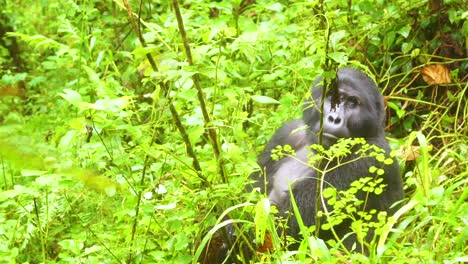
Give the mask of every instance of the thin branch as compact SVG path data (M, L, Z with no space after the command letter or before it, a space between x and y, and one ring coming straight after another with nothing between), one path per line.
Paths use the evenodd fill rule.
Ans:
M187 153L192 159L192 164L194 168L197 172L197 176L204 182L207 182L207 178L202 175L202 170L186 131L182 124L180 117L177 111L172 103L170 101L169 107L173 120L182 137L186 147ZM147 47L146 41L144 39L138 26L139 23L136 22L135 17L128 2L128 0L124 0L124 6L127 11L128 15L140 42L143 47ZM160 71L159 70L154 59L151 54L147 53L146 56L152 68L156 72ZM167 94L169 90L168 86L163 82L161 81L157 83L166 94Z
M208 113L202 89L200 84L198 72L191 76L195 87L197 91L197 95L200 105L204 119L205 126L207 129L208 133L213 149L213 151L219 167L219 172L224 183L228 183L225 175L223 163L220 154L216 131L214 128L209 127L211 124L211 120ZM184 47L188 62L190 66L194 66L193 60L189 43L185 29L177 0L173 0L172 2L178 25L179 29L183 42Z

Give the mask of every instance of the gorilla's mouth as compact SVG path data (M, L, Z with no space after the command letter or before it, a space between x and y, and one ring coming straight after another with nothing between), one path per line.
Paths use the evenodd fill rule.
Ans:
M338 136L337 138L335 135L327 133L323 133L322 136L328 138L326 139L334 140L338 140Z
M328 148L336 143L339 138L339 137L336 136L332 134L328 133L323 133L322 136L322 145L326 148Z

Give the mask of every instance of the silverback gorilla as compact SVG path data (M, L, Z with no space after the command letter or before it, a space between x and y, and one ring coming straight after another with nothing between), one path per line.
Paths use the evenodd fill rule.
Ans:
M348 190L353 182L371 176L369 169L375 167L384 170L378 176L381 184L385 186L382 193L376 194L361 190L356 193L356 198L365 202L359 205L359 210L369 212L373 209L393 213L392 205L403 198L403 188L398 166L395 160L390 164L385 165L374 157L357 154L361 148L358 144L351 149L351 153L338 162L333 159L325 164L320 163L313 165L308 164L310 155L315 153L309 146L320 142L325 149L329 149L339 138L364 138L368 144L380 148L388 158L390 150L384 134L385 114L383 97L375 84L368 76L357 70L349 68L339 69L334 83L337 90L333 97L327 94L324 98L323 115L321 115L322 96L324 89L318 78L311 90L311 98L305 101L302 118L285 123L274 135L258 159L261 171L250 176L256 182L252 185L268 195L270 202L278 208L280 215L287 219L286 234L297 239L301 238L297 219L293 212L291 193L305 226L317 226L316 219L320 219L320 225L327 224L327 216L316 218L316 205L321 203L316 202L318 197L317 180L322 177L326 187L331 187L339 191ZM238 262L236 255L242 251L245 259L249 259L253 253L242 247L230 247L228 241L236 240L232 226L227 226L224 234L217 233L213 237L210 245L205 248L200 259L201 263L224 263ZM366 251L351 230L352 221L348 218L333 227L337 236L348 250ZM296 154L279 159L272 159L272 152L276 147L290 145ZM336 238L330 230L319 229L318 237L326 241ZM324 198L326 208L331 210L328 200ZM372 234L371 230L365 239L370 240ZM323 116L322 133L319 122ZM320 171L326 171L325 175L321 175ZM318 140L321 133L322 141Z
M285 216L293 211L290 198L290 189L298 207L303 223L307 226L316 225L317 180L320 176L317 170L308 165L308 156L312 151L308 146L319 143L320 121L320 111L322 96L324 89L318 79L311 91L312 97L304 103L303 118L285 123L274 135L259 158L258 163L263 172L252 175L256 182L255 186L260 188L262 192L267 193L270 202L276 206L281 214ZM384 134L385 113L383 97L375 84L368 76L357 70L350 68L339 69L335 83L338 89L338 100L332 104L332 95L325 95L322 135L322 145L326 150L340 138L364 138L369 145L374 145L382 149L388 158L390 150ZM359 209L368 212L373 209L393 213L390 207L396 202L403 199L403 188L398 166L396 161L389 165L384 165L373 157L358 157L353 153L344 158L338 167L336 161L328 164L328 168L335 168L326 172L323 179L327 187L333 187L338 191L347 190L354 181L370 176L369 169L372 166L383 169L384 173L380 176L385 188L379 195L361 192L357 198L367 201ZM290 145L295 151L295 155L276 160L271 157L272 151L275 147ZM286 234L299 239L299 228L296 217L293 215L288 221ZM339 238L343 238L352 231L350 227L351 223L349 219L334 227ZM355 235L350 235L342 242L349 249L361 250L361 245L357 241ZM325 241L334 238L331 232L320 230L318 236ZM320 219L321 224L328 222L326 216ZM318 165L318 170L323 172L323 165Z

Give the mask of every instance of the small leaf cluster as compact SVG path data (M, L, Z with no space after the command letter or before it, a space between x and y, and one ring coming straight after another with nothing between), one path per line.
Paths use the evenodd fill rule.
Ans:
M295 150L289 145L283 145L285 146L277 145L271 152L271 158L276 161L277 161L287 156L295 156Z
M366 237L369 233L370 230L374 230L376 234L380 234L383 227L384 227L388 220L387 216L387 212L383 211L378 211L374 209L369 211L362 211L358 212L358 218L353 220L351 227L352 231L356 234L358 240L362 243L364 242Z
M381 218L380 214L385 212L379 212L374 209L367 211L362 211L362 205L366 205L366 201L358 197L358 193L361 192L368 194L372 193L379 196L387 186L381 182L384 180L382 178L364 177L352 182L350 189L338 191L336 188L330 187L325 189L322 193L323 199L324 197L332 210L325 212L319 212L319 217L327 216L327 222L320 227L324 230L329 230L335 226L341 224L344 220L349 219L353 220L353 223L357 222L357 224L360 228L353 229L353 231L358 231L362 233L367 233L368 229L372 227L381 227L385 221L381 222ZM371 220L376 218L374 217L379 214L378 222L371 222Z
M356 195L349 190L343 191L338 191L337 189L329 187L325 189L322 194L323 198L327 199L327 205L331 206L332 210L327 212L319 211L319 217L326 216L328 221L324 223L320 226L324 230L329 230L334 227L339 225L345 220L351 217L364 202L358 199L357 199Z
M358 180L354 181L351 185L351 189L347 190L354 194L359 190L363 190L361 191L368 193L373 193L377 195L380 195L383 191L387 184L383 184L383 178L381 178L363 177ZM377 175L381 176L385 172L381 169L376 170L378 171ZM372 166L369 170L370 171L374 169L376 167Z
M360 178L352 182L347 190L338 190L333 187L329 187L323 190L321 195L325 199L328 206L324 211L319 211L319 217L327 216L327 221L320 226L324 230L329 230L339 225L347 219L351 219L353 223L352 230L357 234L358 238L362 241L370 229L380 227L385 223L385 217L382 218L381 214L376 210L365 211L361 209L366 208L367 199L370 194L379 195L383 192L386 186L383 182L384 169L372 165L369 169L370 176ZM369 145L363 138L352 138L350 139L341 139L327 150L320 146L314 145L310 147L317 151L317 155L328 160L336 159L341 160L345 157L350 155L353 149L357 159L364 157L373 157L377 161L386 165L393 163L393 159L385 156L385 151L374 145ZM377 222L371 221L377 217ZM354 148L359 147L357 150Z

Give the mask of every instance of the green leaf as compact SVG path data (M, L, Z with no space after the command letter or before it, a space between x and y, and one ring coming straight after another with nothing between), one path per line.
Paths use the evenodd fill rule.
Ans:
M23 194L22 190L23 188L22 186L21 188L17 188L10 190L0 192L0 202L14 198L19 195Z
M348 54L344 52L330 52L332 53L328 53L328 56L334 61L340 64L347 64L348 60Z
M263 104L280 104L280 102L275 99L272 98L267 96L258 95L254 95L250 98L252 98L252 100L258 103Z
M25 169L21 170L21 175L25 177L34 176L38 176L43 175L48 172L47 171L37 170L30 170Z
M410 51L411 51L411 50L413 46L414 45L410 42L411 43L403 43L401 47L402 52L406 54Z
M60 96L73 105L77 107L79 107L79 105L82 101L83 102L81 95L77 92L73 90L65 89L64 88L64 93L59 93Z
M44 175L39 177L35 180L39 185L40 186L52 186L56 185L57 181L57 178L52 175Z
M411 58L415 58L415 57L419 56L420 52L420 49L416 48L417 49L413 49L411 53Z
M346 35L346 31L342 30L335 32L330 35L330 45L333 50L336 50L339 43L341 39L343 39Z
M411 26L410 25L406 25L402 27L396 32L405 38L407 38L409 35L411 30Z
M274 3L274 4L266 6L266 9L268 9L272 11L281 12L283 8L283 6L279 3Z
M336 196L336 189L332 188L325 188L327 189L323 190L322 196L325 198L328 198Z
M92 108L98 110L102 110L112 112L119 112L128 105L129 102L131 98L130 96L124 96L120 97L111 99L100 99L98 100L93 104L86 105L90 108Z
M406 113L406 111L400 107L400 106L393 102L387 102L387 104L391 109L395 110L396 113L399 119L401 119Z

